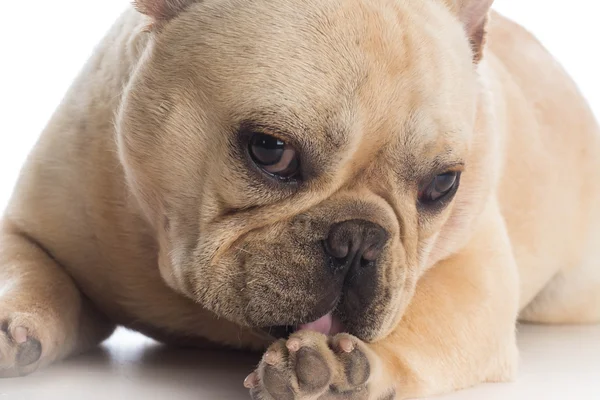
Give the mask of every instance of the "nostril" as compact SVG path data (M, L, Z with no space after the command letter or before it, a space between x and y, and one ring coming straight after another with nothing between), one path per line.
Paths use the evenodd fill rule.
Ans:
M348 264L348 263L347 259L343 259L337 258L330 256L329 259L329 269L334 272L345 270Z
M360 262L360 266L363 268L368 268L372 267L375 263L375 261L373 260L368 260L364 258L362 258Z

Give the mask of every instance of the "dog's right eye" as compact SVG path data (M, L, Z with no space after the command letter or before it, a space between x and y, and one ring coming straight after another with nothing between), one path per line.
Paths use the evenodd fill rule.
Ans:
M271 135L257 133L251 137L248 150L253 161L257 166L270 175L283 179L294 179L299 174L300 168L300 162L297 152L293 147L276 137Z

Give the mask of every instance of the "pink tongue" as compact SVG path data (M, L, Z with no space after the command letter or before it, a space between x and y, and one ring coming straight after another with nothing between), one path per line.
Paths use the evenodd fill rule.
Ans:
M329 313L324 316L313 322L305 324L300 325L298 328L299 331L306 330L317 332L327 335L333 335L342 332L343 328L340 321L333 317L331 313Z

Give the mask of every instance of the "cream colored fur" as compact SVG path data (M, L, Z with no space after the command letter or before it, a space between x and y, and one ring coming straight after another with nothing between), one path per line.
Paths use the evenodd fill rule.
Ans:
M166 342L269 350L247 383L256 399L273 399L276 389L268 380L269 368L279 368L293 399L400 399L439 394L485 382L511 380L517 372L516 320L549 323L591 323L600 321L600 132L594 117L573 82L540 44L524 29L492 11L487 23L489 0L367 0L193 1L145 0L137 4L150 18L133 9L126 11L104 39L67 94L30 155L1 225L0 253L0 376L23 375L98 344L120 323ZM312 242L320 226L350 218L368 219L384 227L391 235L374 298L380 311L366 327L357 316L355 334L329 338L305 331L277 343L257 326L270 316L284 320L287 312L301 315L318 294L289 289L289 304L275 296L279 275L303 288L315 273L312 252L294 247L290 231ZM278 188L258 194L259 178L246 176L229 150L230 124L255 111L277 123L285 119L272 116L281 109L290 110L290 120L327 168L306 190L283 195ZM461 186L451 206L427 218L417 211L411 177L427 170L431 156L465 161ZM294 357L295 346L307 346L323 356L334 382L348 391L335 394L328 386L305 393L300 379L281 363ZM353 386L345 365L327 352L350 345L367 356L368 380ZM325 124L346 133L340 136L320 130ZM318 225L302 231L299 218ZM294 272L284 269L288 262L299 266ZM240 260L242 251L250 253L244 265ZM282 253L267 253L276 246Z

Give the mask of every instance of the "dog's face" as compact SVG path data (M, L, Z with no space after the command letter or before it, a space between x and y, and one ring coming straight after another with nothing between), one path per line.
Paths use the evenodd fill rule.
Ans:
M125 91L117 125L120 154L130 186L157 231L161 274L170 286L223 317L243 325L272 329L311 323L326 332L342 329L370 342L387 334L399 321L421 275L433 263L453 252L461 241L489 190L485 146L473 141L479 95L473 56L463 28L441 2L376 0L302 1L237 1L209 0L192 4L151 35L150 44Z

